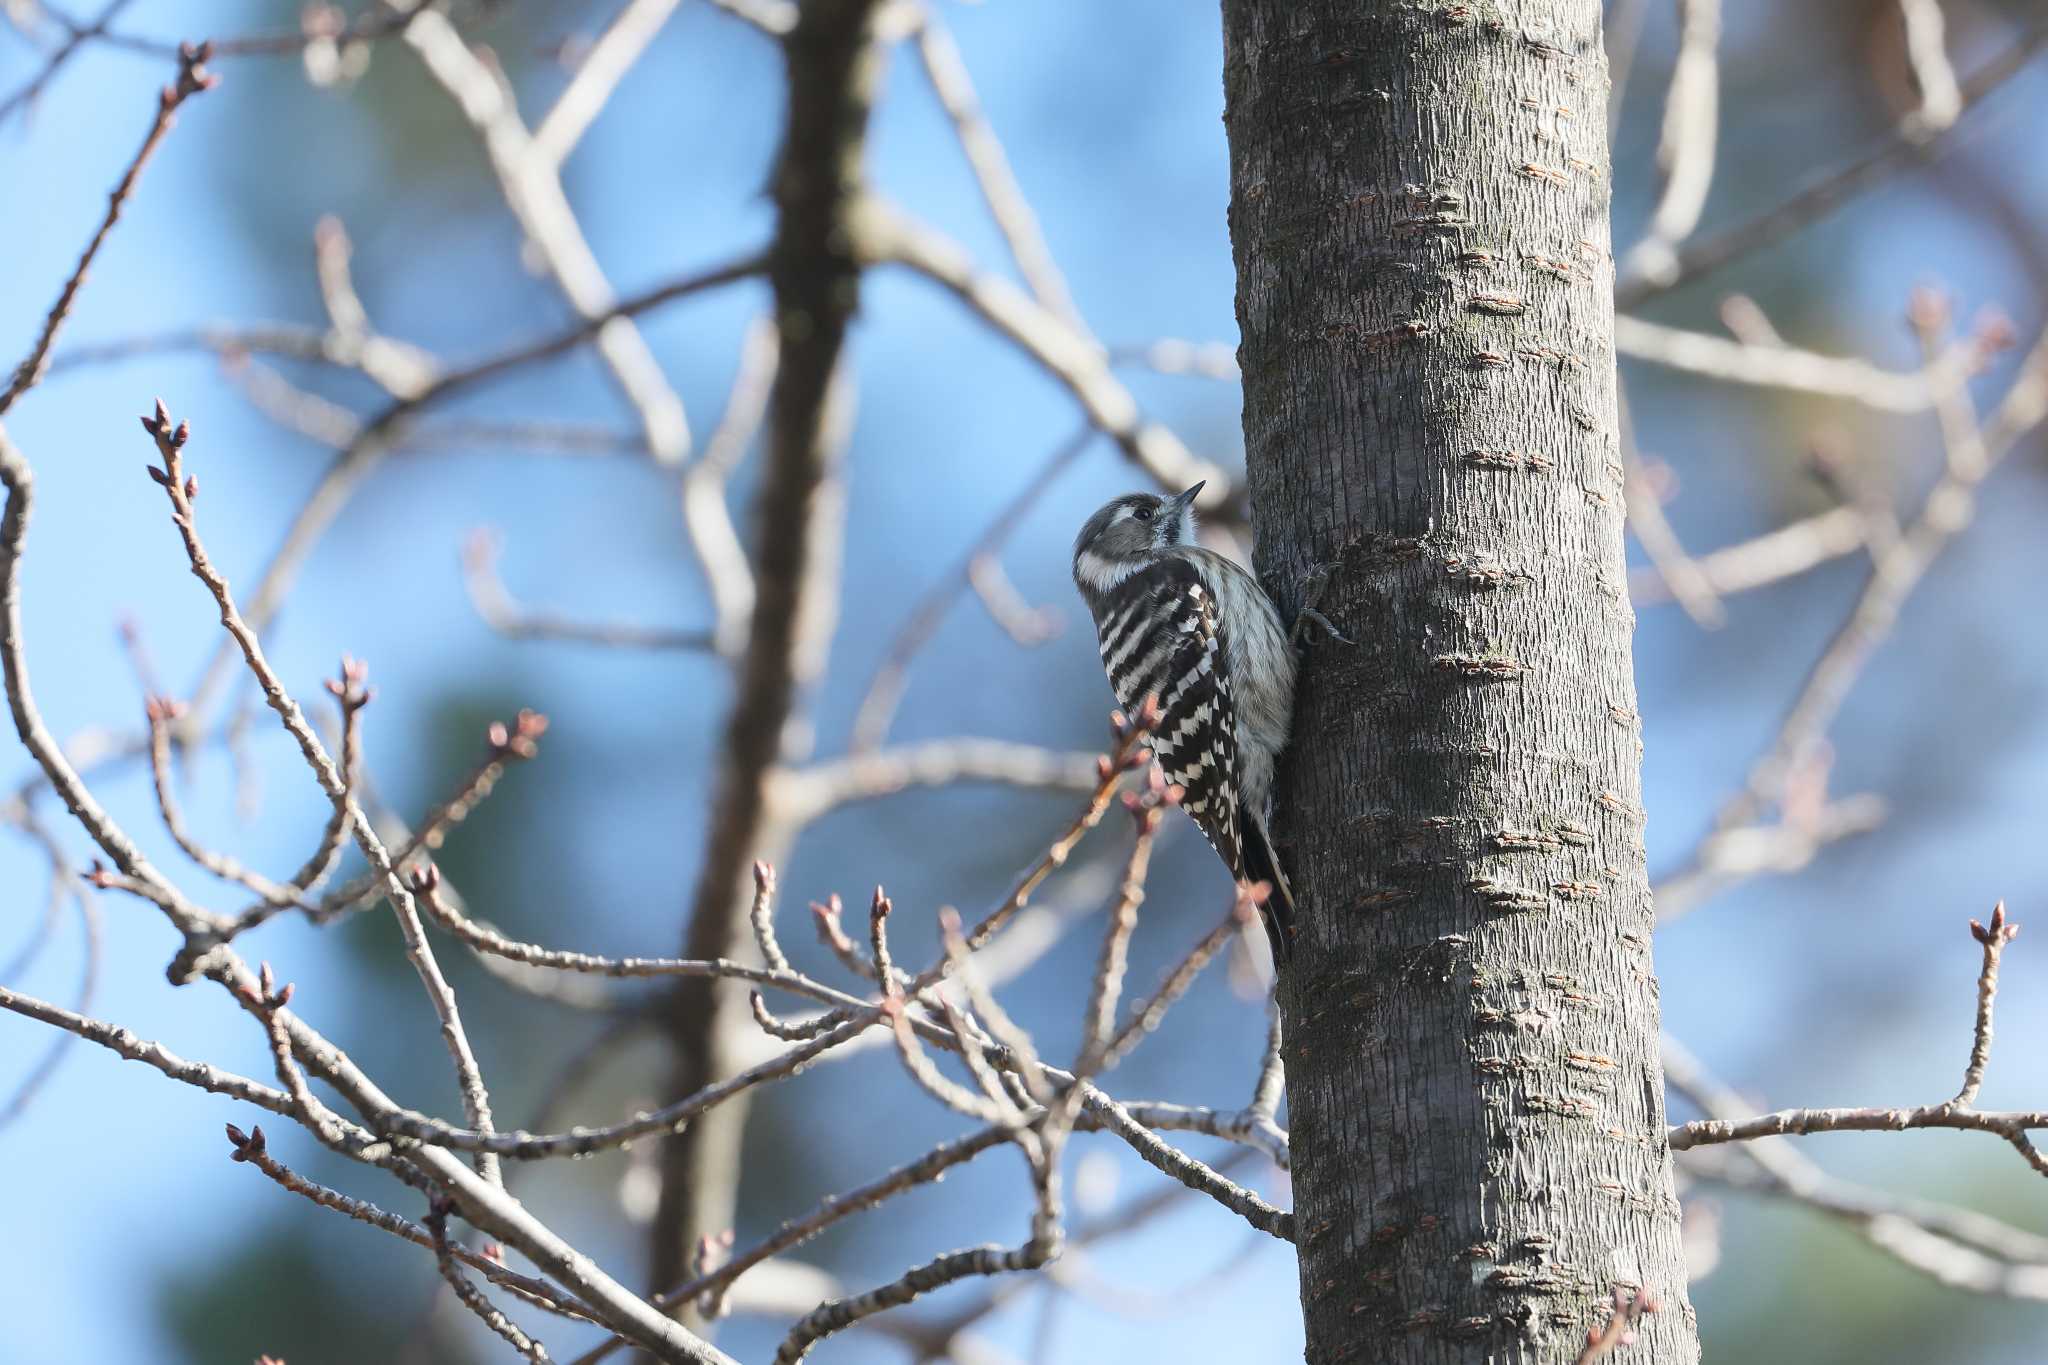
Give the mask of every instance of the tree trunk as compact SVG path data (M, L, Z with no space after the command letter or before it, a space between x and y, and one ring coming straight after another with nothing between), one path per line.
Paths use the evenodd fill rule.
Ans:
M1628 1359L1669 1365L1698 1358L1666 1142L1624 560L1607 204L1606 79L1598 0L1523 0L1517 5L1341 0L1222 0L1247 455L1262 574L1290 610L1310 598L1350 641L1311 645L1277 821L1303 924L1283 1003L1307 1355L1312 1362L1571 1362L1619 1289L1657 1298Z
M848 223L863 190L865 139L883 59L874 26L881 0L809 0L783 42L789 75L788 122L773 184L779 224L768 262L781 348L778 376L769 404L765 465L756 508L756 602L727 730L711 825L682 948L685 958L714 959L745 954L753 859L779 860L788 850L791 832L774 821L768 794L804 689L821 672L836 614L842 500L833 485L833 463L848 415L840 370L846 333L858 305L860 276ZM650 1235L650 1272L657 1292L690 1278L700 1240L733 1227L749 1096L742 1094L714 1108L662 1142L661 1193ZM752 1027L744 984L731 979L677 979L665 1018L674 1056L667 1094L673 1100L742 1070L737 1045ZM684 1304L677 1315L697 1326L694 1306Z

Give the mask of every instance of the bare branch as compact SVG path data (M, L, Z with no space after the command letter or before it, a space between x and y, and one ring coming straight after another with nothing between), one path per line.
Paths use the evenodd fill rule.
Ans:
M622 80L647 49L675 9L679 0L627 0L601 35L587 50L573 77L535 129L529 154L544 167L559 168L593 123Z
M1923 137L1951 127L1964 110L1966 100L1946 51L1944 18L1939 0L1899 0L1907 57L1921 96L1921 106L1900 126L1905 135Z
M217 77L206 71L203 65L213 53L209 44L196 47L180 46L177 80L161 90L155 117L141 146L110 195L106 212L47 316L39 335L27 356L18 364L6 389L0 392L0 415L4 415L19 397L42 379L55 338L69 316L92 263L120 217L143 172L185 101L217 84Z
M1203 481L1209 485L1197 506L1206 511L1224 509L1233 499L1232 485L1219 468L1192 455L1166 426L1144 420L1132 395L1111 371L1102 344L1059 319L1006 281L981 273L964 249L932 228L872 199L863 204L856 231L857 246L864 263L903 266L943 286L1066 386L1092 422L1161 487L1177 491Z
M736 657L744 646L755 599L754 573L741 545L726 498L727 484L762 425L780 364L781 336L772 319L762 317L750 324L742 340L738 365L723 414L699 456L683 473L680 493L682 517L713 602L715 650L723 657Z
M1922 412L1933 406L1939 393L1959 386L1968 376L1971 358L1966 349L1948 353L1940 362L1918 371L1890 371L1856 358L1832 356L1779 344L1765 345L1735 340L1620 315L1615 319L1617 351L1622 355L1717 381L1850 400L1877 411L1901 413Z
M916 1268L899 1279L867 1293L822 1304L794 1327L774 1357L776 1365L792 1365L806 1358L819 1340L873 1315L910 1302L941 1287L972 1276L1004 1275L1038 1268L1049 1258L1046 1250L1032 1241L1016 1249L990 1245L946 1253Z
M0 102L0 123L34 102L69 60L92 41L105 35L111 22L133 0L109 0L89 24L68 23L69 32L66 40L50 53L35 76Z
M1056 479L1092 442L1096 432L1091 423L1087 424L1058 448L981 532L954 569L925 592L895 632L886 655L873 676L854 719L849 747L856 755L868 752L882 744L907 685L909 667L918 653L929 643L959 592L972 583L976 563L999 552L1012 533Z
M1695 624L1704 629L1716 629L1725 623L1725 611L1701 569L1688 553L1667 518L1635 440L1632 413L1624 395L1621 405L1621 456L1627 523L1661 580Z
M1086 329L1065 280L1053 258L1036 217L981 106L958 48L933 9L921 6L915 37L919 59L934 91L951 122L990 213L1004 239L1015 264L1037 302L1079 330Z
M854 802L884 798L913 788L945 787L967 782L986 782L1025 788L1072 792L1091 792L1096 786L1095 754L1063 752L992 739L965 738L933 740L830 759L777 775L773 797L777 817L794 825L808 824L828 812Z
M1783 239L1903 170L1947 150L1963 122L1960 118L2021 70L2048 39L2048 23L2037 22L2023 30L2010 47L1961 84L1962 107L1957 120L1941 130L1926 127L1917 109L1903 118L1885 141L1812 179L1779 204L1747 220L1693 242L1679 252L1673 267L1657 279L1634 273L1616 281L1615 300L1617 309L1632 309L1650 297L1718 270L1736 259Z
M142 1038L123 1027L92 1018L0 985L0 1007L56 1028L110 1050L125 1059L149 1065L175 1081L214 1093L249 1102L286 1118L297 1117L292 1096L268 1085L205 1063L191 1061L153 1041Z
M428 8L415 11L403 35L481 137L507 203L569 303L587 321L594 322L614 309L617 299L585 237L561 183L559 161L538 146L520 118L503 75L473 52L440 10ZM614 318L599 325L595 346L622 392L640 416L654 460L665 465L680 464L689 454L690 432L682 404L638 330L629 320Z
M1974 1106L1988 1064L1993 1035L1993 1013L2000 961L2004 949L2018 933L2019 925L2006 923L2004 903L2000 902L1993 908L1988 927L1972 919L1971 932L1981 946L1983 955L1978 984L1977 1005L1972 1048L1962 1087L1950 1104L1965 1108Z
M1689 1175L1785 1198L1844 1221L1870 1244L1940 1283L1980 1293L2032 1299L2048 1299L2048 1240L1968 1209L1870 1190L1828 1175L1786 1138L1769 1136L1723 1149L1701 1148L1689 1153L1682 1168ZM1716 1079L1685 1047L1666 1037L1663 1063L1669 1084L1710 1118L1738 1120L1751 1106Z
M1854 553L1866 546L1866 519L1859 508L1843 506L1811 516L1743 542L1691 559L1706 586L1721 599L1800 575L1820 565ZM1660 573L1653 569L1632 574L1629 581L1630 600L1640 605L1670 600L1672 589Z
M1669 1143L1675 1152L1710 1144L1837 1131L1896 1131L1938 1128L1992 1133L2007 1140L2036 1171L2048 1176L2048 1159L2029 1138L2029 1131L2048 1128L2048 1112L1983 1112L1970 1107L1988 1061L1991 1037L1991 1005L1995 994L1998 959L2004 947L2017 933L2017 926L2007 921L2000 903L1988 927L1971 920L1972 934L1984 948L1985 962L1979 978L1977 1018L1972 1050L1962 1093L1942 1104L1909 1108L1849 1108L1784 1110L1745 1119L1710 1118L1672 1128Z
M104 955L101 913L95 898L79 884L78 879L61 859L53 867L53 876L61 879L53 889L52 905L60 904L53 892L63 890L78 907L84 942L83 962L76 998L76 1014L83 1018L94 1006ZM42 1057L0 1109L0 1130L20 1119L59 1069L78 1038L66 1029L52 1037Z
M425 1225L430 1234L439 1272L461 1303L524 1358L538 1365L547 1365L551 1358L544 1345L513 1324L460 1270L455 1252L447 1236L447 1219L453 1208L452 1201L436 1198L432 1203Z
M1696 849L1682 877L1689 880L1703 873L1713 841L1751 824L1769 803L1780 803L1800 773L1811 767L1844 700L1896 623L1904 603L1952 539L1967 527L1974 515L1978 488L2023 434L2048 415L2048 396L2036 391L2048 381L2048 334L2044 334L2022 365L2020 377L1997 409L1992 426L1980 428L1968 390L1958 388L1939 397L1941 424L1947 456L1942 475L1899 540L1874 562L1869 580L1785 712L1770 751L1753 766L1745 787L1721 806L1713 833ZM1915 313L1930 358L1940 349L1933 299L1916 300ZM1660 917L1675 914L1660 904Z
M538 741L548 728L547 716L523 709L510 725L494 722L487 728L488 752L450 798L430 810L415 831L397 830L394 840L399 846L391 861L402 870L421 853L439 850L451 828L461 823L494 789L510 763L532 759L538 752ZM332 892L320 902L316 919L323 921L353 911L381 892L385 881L374 869Z
M198 491L196 479L183 473L182 454L189 435L188 423L173 427L167 409L159 401L153 415L140 419L156 445L164 467L149 471L165 491L191 567L216 602L223 627L234 640L269 704L297 744L323 791L345 814L358 847L386 885L386 894L397 917L408 954L440 1020L442 1036L453 1061L471 1127L486 1133L492 1128L489 1101L452 992L424 935L412 897L387 849L374 832L350 788L295 701L288 694L268 662L255 630L242 618L225 579L212 565L197 531L193 503ZM493 1186L501 1183L496 1161L480 1153L478 1170Z
M19 738L73 817L122 872L159 904L188 940L206 940L219 933L227 921L191 903L163 878L90 792L42 720L29 685L21 625L19 569L33 498L33 473L25 457L0 426L0 478L8 492L4 517L0 517L0 668L4 673L10 711Z
M1104 1069L1115 1065L1160 1025L1167 1011L1186 992L1210 961L1257 918L1257 901L1252 894L1252 888L1240 885L1229 912L1191 948L1169 973L1155 993L1136 1008L1106 1047ZM1272 1036L1277 1039L1277 1015Z
M273 908L295 906L311 911L315 905L297 886L287 886L267 878L233 858L200 845L187 828L172 787L170 723L184 711L183 705L154 695L146 700L146 713L150 739L150 765L158 807L167 831L187 856L213 876L244 887Z
M1679 0L1680 50L1669 83L1657 161L1665 182L1646 237L1632 249L1620 267L1623 274L1661 282L1677 271L1677 249L1694 231L1704 210L1713 176L1718 128L1720 0Z
M466 538L462 552L463 582L476 612L491 629L510 639L566 641L597 645L602 647L667 651L710 651L714 646L713 632L627 624L606 624L580 621L554 613L523 608L510 595L496 571L501 539L494 531L478 528Z

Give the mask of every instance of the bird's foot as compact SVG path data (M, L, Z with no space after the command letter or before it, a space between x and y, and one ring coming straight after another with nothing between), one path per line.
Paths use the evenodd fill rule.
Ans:
M1304 581L1304 603L1298 608L1290 632L1290 643L1299 648L1311 643L1311 626L1328 640L1347 645L1355 643L1340 632L1318 607L1327 589L1331 575L1330 565L1317 565L1310 570Z

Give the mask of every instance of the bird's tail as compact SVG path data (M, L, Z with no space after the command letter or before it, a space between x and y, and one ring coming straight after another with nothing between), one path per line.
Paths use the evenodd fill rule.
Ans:
M1272 888L1260 910L1272 950L1276 969L1291 960L1293 940L1296 928L1291 890L1271 844L1264 821L1248 812L1241 817L1239 841L1243 880L1248 882L1265 881Z

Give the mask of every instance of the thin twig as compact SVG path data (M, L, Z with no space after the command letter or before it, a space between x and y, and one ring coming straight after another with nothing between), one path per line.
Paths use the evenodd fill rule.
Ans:
M895 209L870 200L859 218L855 245L864 263L902 266L941 285L1068 388L1089 419L1159 486L1177 491L1203 481L1209 487L1197 505L1204 512L1221 513L1235 505L1233 484L1217 466L1195 457L1167 427L1144 419L1133 396L1111 371L1101 342L1071 326L1006 281L982 272L965 250L929 225L914 221Z
M1037 302L1078 329L1085 328L1066 281L1053 258L1036 217L979 102L966 65L950 33L930 7L921 7L917 20L916 43L920 63L952 125L991 216L1002 235L1015 264Z
M745 644L756 593L753 569L740 542L727 501L727 484L760 430L780 365L781 334L771 317L760 317L751 322L742 339L738 364L723 413L696 460L684 470L680 490L681 512L692 550L704 574L712 602L714 648L723 657L737 657Z
M0 984L0 1007L66 1032L111 1051L123 1058L150 1066L175 1081L209 1092L248 1102L286 1118L297 1117L291 1095L263 1083L205 1063L191 1061L156 1042L142 1038L130 1030L21 993Z
M1993 1036L1993 1016L2000 961L2004 949L2019 932L2019 925L2006 922L2004 902L1999 902L1992 911L1988 926L1973 919L1970 924L1972 935L1982 947L1982 963L1978 980L1977 1005L1972 1048L1963 1083L1951 1104L1963 1108L1974 1107L1988 1064Z
M1949 1129L1986 1132L2005 1138L2036 1171L2048 1176L2048 1160L2027 1134L2048 1127L2048 1112L1987 1112L1970 1107L1988 1059L1991 1037L1991 1002L1995 995L1997 960L2005 945L2017 932L2017 926L2006 921L2001 902L1988 927L1972 920L1972 934L1985 949L1985 965L1980 973L1976 1030L1963 1090L1956 1098L1940 1104L1907 1108L1845 1108L1784 1110L1743 1119L1709 1118L1671 1128L1670 1147L1676 1152L1711 1144L1838 1131L1902 1131L1912 1129Z
M613 624L581 621L561 614L524 608L511 597L496 569L501 541L496 532L480 528L466 537L461 556L463 581L471 602L479 617L494 631L510 639L562 641L591 644L607 648L671 651L707 651L714 647L714 635L710 630L670 628L626 623Z
M450 830L464 821L490 795L510 764L530 759L538 753L538 741L548 728L547 716L523 709L509 725L494 721L487 729L488 752L449 798L432 808L408 836L401 831L397 850L392 856L392 863L403 870L422 853L431 853L441 848ZM315 919L321 922L360 907L369 898L381 893L385 881L374 869L329 893L320 903Z
M292 736L326 796L346 812L356 844L386 885L386 893L399 923L408 954L440 1020L442 1037L453 1060L470 1126L483 1133L492 1130L489 1100L454 998L423 931L413 899L388 851L371 827L358 802L296 701L290 697L268 662L255 630L242 618L224 577L214 568L196 529L193 502L197 495L197 479L183 474L182 454L190 433L188 423L173 424L161 401L153 414L140 419L156 445L164 466L149 471L166 493L192 569L218 605L223 627L236 642L266 701ZM502 1184L497 1164L488 1154L479 1154L478 1171L492 1185Z
M43 327L25 359L18 364L6 389L0 392L0 415L4 415L21 395L40 381L46 368L52 344L69 315L93 261L118 220L151 157L174 122L177 111L187 99L214 86L218 80L202 66L213 51L207 44L180 46L178 79L161 90L156 113L143 143L110 195L105 213L45 319Z
M1104 1069L1115 1065L1160 1025L1169 1009L1187 991L1206 966L1257 918L1257 902L1248 886L1239 885L1231 907L1221 920L1198 940L1168 974L1156 991L1134 1010L1107 1047L1104 1058Z
M83 961L76 998L75 1014L83 1018L94 1006L103 961L104 945L100 910L95 898L61 860L52 870L61 879L60 886L77 905L84 941ZM19 1120L62 1065L78 1038L67 1030L56 1033L42 1057L0 1108L0 1130Z
M1060 445L988 524L953 569L923 594L893 635L888 650L869 683L854 719L849 747L855 755L871 752L882 743L905 691L909 668L917 654L927 645L960 593L971 584L975 564L983 557L995 555L1060 474L1084 452L1096 435L1092 422Z
M453 1290L461 1303L524 1358L538 1365L547 1365L552 1359L544 1345L511 1322L459 1268L456 1250L447 1235L447 1219L453 1208L452 1201L437 1197L431 1203L425 1226L431 1237L438 1269L443 1279Z
M18 110L35 101L69 60L92 41L105 35L111 22L133 0L110 0L89 24L69 24L67 39L50 53L35 76L0 102L0 124Z
M1686 1174L1782 1197L1842 1220L1873 1246L1940 1283L1979 1293L2048 1300L2048 1240L1968 1209L1866 1189L1827 1174L1786 1137L1766 1137L1728 1147L1695 1149L1682 1164ZM1671 1088L1711 1118L1737 1120L1751 1107L1716 1078L1682 1045L1667 1036L1663 1044L1664 1073Z
M1965 121L1961 118L2020 71L2048 40L2048 23L2037 22L2022 32L2010 47L1960 84L1963 106L1956 121L1941 129L1926 128L1916 109L1901 119L1887 138L1874 147L1813 178L1779 204L1733 226L1695 240L1678 252L1675 264L1659 279L1634 274L1616 281L1615 298L1617 309L1632 309L1654 295L1709 274L1739 258L1778 241L1821 218L1859 194L1880 185L1892 175L1947 150Z
M435 1249L434 1238L425 1228L379 1207L303 1177L268 1152L266 1136L259 1125L246 1134L231 1124L226 1127L236 1162L251 1165L285 1189L323 1207L369 1225L429 1250ZM566 1317L595 1321L587 1310L544 1281L519 1274L490 1257L457 1244L450 1247L450 1254L535 1306Z

